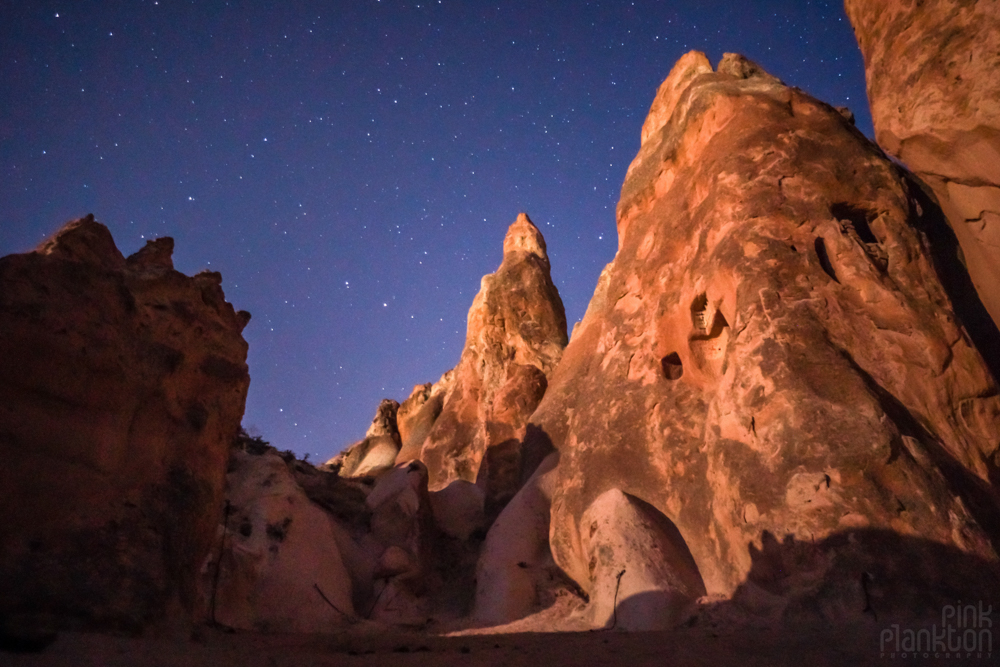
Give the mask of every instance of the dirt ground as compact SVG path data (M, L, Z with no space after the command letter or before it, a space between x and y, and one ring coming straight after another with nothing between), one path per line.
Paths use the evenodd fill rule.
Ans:
M697 627L646 633L630 633L608 630L582 632L432 635L425 633L390 631L371 624L328 635L269 635L254 633L230 633L200 627L188 639L136 638L66 632L41 653L0 653L0 665L15 667L69 666L78 667L145 667L183 665L192 667L230 665L254 667L316 666L433 665L438 666L467 665L553 667L557 665L674 665L795 666L918 664L997 664L996 656L903 655L879 652L880 628L874 622L863 626L833 629L814 626L780 630Z

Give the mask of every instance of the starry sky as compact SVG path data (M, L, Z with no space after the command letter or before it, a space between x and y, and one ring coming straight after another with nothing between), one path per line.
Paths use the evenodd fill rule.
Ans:
M615 207L626 168L638 149L640 129L657 88L681 54L698 48L716 63L725 51L741 52L781 79L829 103L851 107L861 130L872 137L861 56L839 0L568 1L374 0L247 2L210 0L0 1L0 255L30 250L66 221L90 213L109 227L125 255L160 235L175 238L174 266L189 275L205 268L220 271L228 301L254 315L246 330L251 380L244 425L279 447L322 461L363 435L381 398L404 399L415 384L437 380L461 356L467 313L483 275L497 269L505 228L524 210L542 230L570 325L582 317L601 269L616 253Z

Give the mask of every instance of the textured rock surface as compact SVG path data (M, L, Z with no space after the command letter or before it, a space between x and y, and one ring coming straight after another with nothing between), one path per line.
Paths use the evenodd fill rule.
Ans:
M555 568L548 542L551 495L557 475L554 471L558 461L558 454L552 453L545 459L527 482L504 508L490 528L477 563L476 592L472 616L475 621L483 625L501 625L524 617L538 609L542 592L550 581Z
M584 513L579 522L583 530L581 544L587 559L591 583L589 612L593 623L598 626L613 626L624 630L637 631L667 629L679 623L692 603L706 593L696 565L676 528L656 509L616 489L610 489L597 498Z
M428 466L431 490L439 490L457 479L477 482L485 490L488 513L506 503L522 483L520 434L545 391L547 374L554 368L567 341L564 307L552 280L543 237L527 216L522 213L509 229L503 243L504 258L496 273L486 276L469 312L466 345L442 398L441 409L419 451L419 458ZM403 448L414 453L418 443L411 440ZM423 409L433 410L433 398L428 400Z
M398 467L379 479L371 493L365 500L372 512L371 529L373 536L386 548L394 546L404 549L410 556L415 567L424 554L429 526L432 522L430 504L427 488L427 471L418 461L405 466Z
M415 461L395 468L380 478L366 501L371 510L371 535L380 553L376 573L376 598L371 608L371 618L398 623L412 623L426 620L434 604L429 593L440 588L442 580L434 568L436 555L436 533L427 486L428 472L421 463Z
M414 433L417 423L417 417L430 399L434 385L429 383L414 386L410 396L399 406L397 413L397 425L401 443L405 443ZM427 437L425 432L422 437Z
M962 331L930 258L924 231L934 222L915 185L836 110L763 74L752 64L728 55L717 73L697 52L681 59L657 94L638 155L628 170L618 210L619 253L603 273L589 308L566 351L528 428L529 440L551 442L561 455L552 501L550 544L557 563L593 596L604 586L589 555L584 513L603 494L615 489L647 504L680 530L709 594L732 596L768 614L860 615L865 609L913 609L965 591L995 589L999 519L997 489L1000 400L984 361Z
M1000 1L935 0L927 2L895 0L846 0L845 5L865 60L868 93L877 140L883 148L901 160L933 189L960 243L972 279L994 322L1000 323L1000 76Z
M339 551L334 518L309 499L282 458L275 453L259 455L235 452L227 477L227 499L230 509L216 539L218 546L202 570L203 601L209 618L230 628L275 632L323 632L342 625L354 617L352 581Z
M395 463L400 464L419 459L421 449L437 418L441 413L445 397L453 382L455 373L453 368L447 372L435 383L416 386L410 396L400 406L400 416L398 422L402 444Z
M165 612L194 607L196 574L210 547L220 511L229 446L239 426L249 382L242 330L250 315L236 312L224 299L219 274L204 272L190 278L172 269L170 238L154 241L126 260L117 249L108 230L90 217L70 223L34 252L0 258L0 458L0 506L4 507L0 533L0 614L48 614L82 626L137 628L163 617Z
M482 491L470 482L458 481L438 493L427 492L427 469L418 460L393 468L376 477L347 478L269 448L235 452L227 480L227 497L231 503L228 518L218 526L215 547L202 570L201 601L206 616L230 627L262 631L321 632L364 619L391 624L425 623L429 617L455 619L468 613L474 588L475 558L482 540L470 534L483 528Z
M337 467L341 476L352 477L382 474L393 467L401 446L400 434L397 425L397 413L400 407L399 403L390 399L383 399L380 404L364 439L352 445L336 456L327 461L325 465Z

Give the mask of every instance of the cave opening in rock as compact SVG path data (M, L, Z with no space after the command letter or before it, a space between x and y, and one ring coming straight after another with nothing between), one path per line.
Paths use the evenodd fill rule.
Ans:
M717 310L714 315L711 326L708 333L709 338L717 338L721 335L723 330L729 328L729 324L721 310Z
M693 300L691 307L691 312L693 327L703 334L707 334L709 330L709 316L707 298L706 293L702 293Z
M849 222L861 241L866 244L876 244L880 243L879 239L873 233L870 226L870 220L874 217L869 212L846 203L841 202L831 205L830 209L831 213L837 220Z
M821 267L826 274L833 280L839 283L836 273L832 265L826 248L825 241L822 237L817 237L814 243L815 251Z
M662 358L661 363L663 373L665 378L672 381L679 379L683 374L683 364L677 352L674 352Z

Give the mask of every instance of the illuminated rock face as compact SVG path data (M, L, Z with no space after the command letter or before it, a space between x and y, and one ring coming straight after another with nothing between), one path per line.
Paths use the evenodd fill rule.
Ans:
M172 269L172 239L158 239L127 259L118 251L108 230L90 217L72 222L33 252L0 258L0 457L0 506L4 507L0 532L0 614L53 616L68 625L135 629L194 605L197 571L212 544L220 511L229 447L242 417L249 380L242 330L250 316L225 302L219 274L204 272L190 278Z
M325 465L336 467L340 475L346 477L376 476L392 468L401 446L400 433L397 427L397 415L400 405L394 400L384 399L380 404L364 439L348 447L344 451L327 461Z
M927 2L892 0L846 0L845 5L865 60L868 95L878 144L909 167L933 190L961 246L969 274L994 323L1000 323L1000 77L1000 1L935 0ZM1000 350L1000 340L993 341L994 350ZM991 338L998 339L994 326Z
M319 632L364 617L388 623L422 623L432 616L500 625L563 603L551 620L635 629L671 628L707 593L763 617L843 619L868 613L939 610L942 603L996 596L1000 537L1000 395L986 363L967 335L949 297L956 273L927 240L941 237L940 212L909 175L855 130L842 114L729 53L714 70L702 53L683 56L656 95L617 207L619 252L600 277L594 299L568 347L563 307L552 282L543 237L525 215L510 226L498 272L486 277L470 311L466 345L458 366L432 385L420 385L402 406L384 400L364 441L338 459L342 476L267 452L230 451L249 383L242 330L248 318L225 302L217 273L186 277L172 269L170 239L157 240L125 260L104 227L88 219L74 222L34 252L0 259L0 508L0 615L55 615L71 626L137 629L183 610L243 629Z
M422 410L439 410L423 442L404 441L403 452L411 456L419 450L419 459L428 466L431 490L440 490L456 479L477 482L485 492L488 513L498 511L522 484L521 440L526 423L545 391L548 374L552 372L567 341L564 307L551 278L544 238L527 216L522 213L509 229L503 243L504 258L496 273L485 276L469 313L466 343L461 359L451 375L441 380L448 386L442 395L432 389Z
M257 455L234 451L227 479L227 498L229 510L218 530L215 548L201 571L202 604L210 620L231 628L275 632L324 632L354 620L352 580L338 545L346 543L345 529L332 515L309 498L284 460L275 451Z
M685 545L697 569L669 576L648 565L637 590L664 579L662 593L634 601L660 604L664 619L703 582L707 593L733 597L760 614L852 615L868 609L909 609L996 582L1000 513L997 490L1000 402L993 377L963 331L929 254L926 232L934 223L930 205L905 171L892 163L836 110L774 79L740 56L726 55L716 72L700 52L681 58L661 88L643 130L643 143L625 178L617 216L620 251L602 274L594 297L527 427L526 450L552 443L560 457L551 494L550 544L555 561L593 597L607 602L611 569L622 565L624 591L636 553L610 553L631 539L612 523L586 522L585 517L626 512L659 526L646 541L672 545L675 561L686 564ZM610 551L595 559L595 539Z

